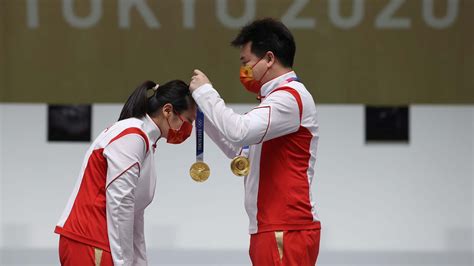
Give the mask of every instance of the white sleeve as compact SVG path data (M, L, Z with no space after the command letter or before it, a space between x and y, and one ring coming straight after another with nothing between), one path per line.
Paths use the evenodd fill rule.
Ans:
M198 105L208 119L219 132L229 142L235 146L240 147L255 144L297 131L300 125L299 108L295 98L289 93L285 91L279 91L272 94L261 104L246 114L242 115L235 113L232 109L227 107L225 103L216 90L209 84L205 84L194 91L192 95Z
M204 125L204 129L206 133L228 158L232 159L233 158L239 153L240 149L240 147L238 147L228 141L219 131L205 115Z
M130 134L122 137L109 144L104 150L104 155L107 160L107 173L106 202L107 224L109 241L114 265L133 265L134 257L134 231L135 209L135 190L140 173L140 162L143 161L146 151L145 141L138 134Z
M144 233L144 210L139 212L138 211L135 215L134 232L134 239L133 243L134 247L134 261L133 265L136 266L146 266L147 264L146 253L146 249Z
M300 109L297 101L293 95L287 91L281 90L270 94L263 103L264 106L268 106L271 110L270 119L268 127L268 130L263 139L265 141L296 132L299 128L301 124Z

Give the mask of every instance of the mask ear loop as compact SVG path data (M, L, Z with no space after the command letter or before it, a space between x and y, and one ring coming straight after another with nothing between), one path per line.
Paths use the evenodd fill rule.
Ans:
M268 67L262 76L259 81L261 84L261 81L265 76L267 72L268 72L270 68ZM260 59L259 62L265 58L266 56L266 55ZM269 56L269 60L272 60L270 58Z
M182 125L177 129L173 129L170 124L169 120L167 117L167 121L169 128L176 131L181 129L181 128L185 122L185 121L181 116L181 115L174 110L173 109L173 113L175 113L182 122Z
M264 57L261 58L254 64L250 67L252 69L253 71L253 69L258 63L264 59Z
M262 76L258 81L260 84L261 82L261 81L269 70L271 68L267 68L263 75ZM257 96L257 100L261 102L262 98L264 98L260 95L260 91ZM263 59L265 58L263 56L252 68L253 70L253 67Z
M264 73L260 79L260 80L257 81L261 83L261 81L269 70L269 68L267 68L267 69Z

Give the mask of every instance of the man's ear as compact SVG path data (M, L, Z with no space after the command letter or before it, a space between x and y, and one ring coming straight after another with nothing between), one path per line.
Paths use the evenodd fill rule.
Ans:
M269 51L265 56L265 60L267 61L267 65L268 67L272 66L275 62L276 59L274 54L272 53L274 52Z

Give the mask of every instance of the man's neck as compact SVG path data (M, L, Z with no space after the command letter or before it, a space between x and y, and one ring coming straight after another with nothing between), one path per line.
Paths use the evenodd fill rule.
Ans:
M269 81L274 79L287 73L293 71L293 69L292 68L282 67L276 67L276 68L269 70L267 74L262 81L262 84L264 84Z

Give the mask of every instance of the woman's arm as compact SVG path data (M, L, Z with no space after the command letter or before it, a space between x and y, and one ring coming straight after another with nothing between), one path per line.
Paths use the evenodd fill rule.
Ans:
M134 238L135 216L135 190L140 174L140 164L144 159L146 152L146 141L139 134L127 134L115 140L106 147L103 153L107 160L107 175L106 198L107 225L109 241L114 265L133 265L134 259Z

